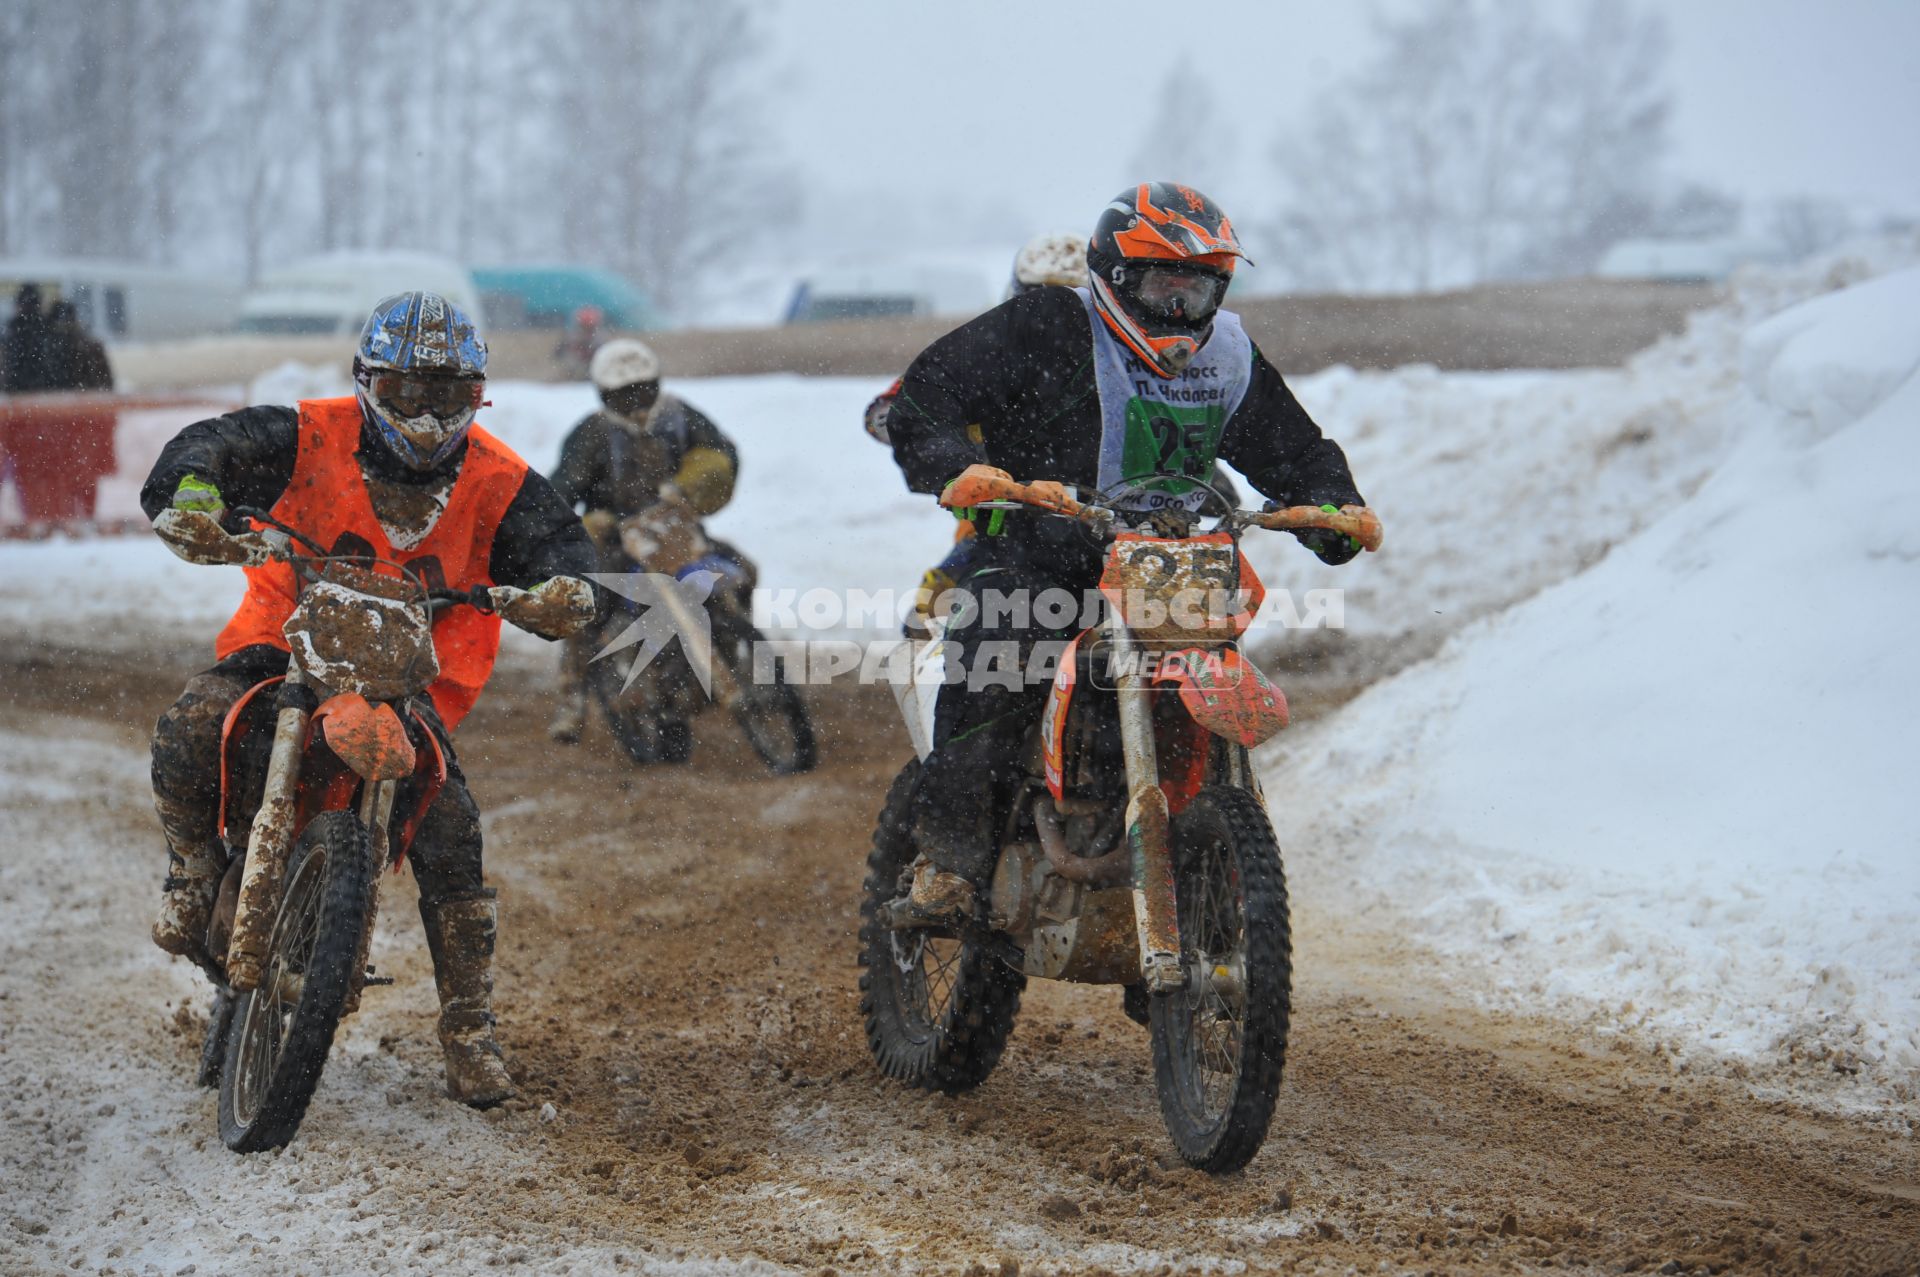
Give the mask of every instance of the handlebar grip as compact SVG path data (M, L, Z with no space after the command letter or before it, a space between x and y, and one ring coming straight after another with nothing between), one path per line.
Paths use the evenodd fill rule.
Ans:
M1354 537L1366 551L1378 551L1383 539L1383 528L1378 517L1370 508L1363 506L1346 506L1337 513L1330 513L1315 506L1294 506L1264 513L1255 520L1259 526L1276 531L1323 528Z

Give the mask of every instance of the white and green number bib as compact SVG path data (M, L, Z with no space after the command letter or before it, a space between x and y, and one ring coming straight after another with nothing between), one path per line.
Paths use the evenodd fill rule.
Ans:
M1102 492L1113 492L1138 479L1114 503L1122 509L1152 511L1177 506L1197 511L1207 499L1205 490L1192 481L1208 479L1227 423L1239 406L1252 376L1252 345L1236 314L1218 311L1208 340L1183 373L1169 380L1152 372L1114 336L1097 312L1089 289L1076 289L1086 307L1092 331L1096 378L1103 425L1097 481ZM1179 477L1145 478L1170 472Z

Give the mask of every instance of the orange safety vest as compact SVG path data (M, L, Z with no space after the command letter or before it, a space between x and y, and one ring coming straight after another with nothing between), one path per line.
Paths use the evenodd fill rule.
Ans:
M289 484L269 513L337 554L369 555L406 564L422 574L430 586L463 590L492 583L489 567L494 536L529 469L523 460L487 432L473 426L462 466L440 517L423 541L404 553L394 550L377 518L357 457L363 415L356 397L300 401L297 461ZM442 672L427 691L449 731L471 710L492 671L499 643L500 619L465 606L444 610L433 624L433 642ZM244 569L250 583L243 603L216 640L216 654L221 660L244 647L263 644L289 649L282 628L296 607L297 587L292 567L282 562Z

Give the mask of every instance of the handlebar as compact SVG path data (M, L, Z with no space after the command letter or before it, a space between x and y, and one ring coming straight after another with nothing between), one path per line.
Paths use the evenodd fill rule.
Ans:
M989 506L1002 508L1017 506L1089 522L1115 513L1110 505L1078 499L1066 486L1054 481L1018 482L1001 470L975 463L948 487L939 502L945 508ZM1303 505L1262 512L1236 511L1225 517L1240 526L1255 526L1278 531L1323 527L1355 538L1366 551L1378 551L1384 533L1378 516L1367 506L1347 506L1336 512Z

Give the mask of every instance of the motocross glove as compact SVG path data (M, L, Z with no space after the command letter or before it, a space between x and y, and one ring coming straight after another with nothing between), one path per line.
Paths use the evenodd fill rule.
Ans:
M218 515L224 508L224 503L217 485L196 475L189 473L178 482L171 504L174 509L198 511Z
M518 627L551 638L565 638L584 629L595 620L597 604L592 586L580 579L565 576L550 578L526 590L508 586L493 586L488 591L489 599L499 616Z
M1361 544L1358 539L1331 529L1317 528L1297 529L1294 534L1301 544L1311 551L1326 564L1336 566L1348 562L1360 552ZM1329 513L1339 513L1339 507L1330 503L1320 505L1322 511Z
M950 511L958 521L972 525L977 534L993 537L1003 535L1006 510L997 508L987 511L988 517L983 526L979 516L981 512L979 507L967 506L965 507L951 507ZM958 478L949 481L943 490L943 494L957 482Z

